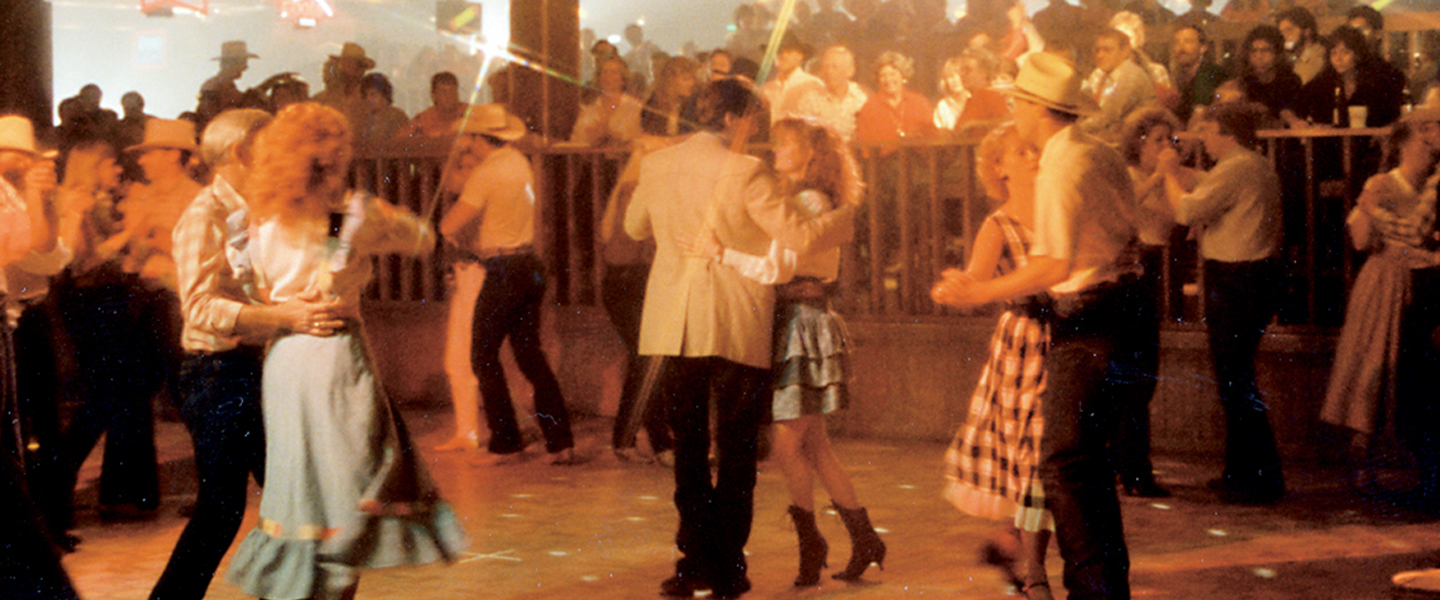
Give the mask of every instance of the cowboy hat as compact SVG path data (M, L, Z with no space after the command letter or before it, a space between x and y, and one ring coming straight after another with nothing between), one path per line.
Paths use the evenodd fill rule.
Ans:
M1082 116L1099 113L1099 107L1093 98L1081 91L1082 78L1071 63L1058 56L1043 52L1031 54L1020 70L1013 85L1000 91L1016 98L1030 101L1059 111Z
M32 122L25 117L14 115L0 117L0 150L10 150L22 152L35 156L39 156L41 152L37 149Z
M248 51L246 42L242 40L233 40L222 43L221 55L212 59L220 61L259 58L258 56Z
M375 61L368 57L365 50L359 45L353 42L344 42L340 55L331 55L331 59L342 60L354 60L359 62L364 65L362 68L368 70L375 66Z
M517 117L509 113L504 105L492 103L473 107L460 127L460 133L466 134L485 135L508 141L515 141L526 135L528 130L523 122Z
M808 59L814 55L814 48L800 39L793 30L787 30L782 37L777 48L777 53L793 50L800 52Z
M140 151L161 148L193 151L197 149L195 127L194 123L184 120L176 120L156 118L146 119L143 138L139 144L126 148L126 152Z

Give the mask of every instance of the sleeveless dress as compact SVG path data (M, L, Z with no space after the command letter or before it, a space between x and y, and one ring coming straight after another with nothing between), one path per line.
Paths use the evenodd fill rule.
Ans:
M1041 317L1044 302L1037 297L1007 306L990 341L987 361L971 400L968 417L945 454L946 467L944 497L961 511L974 516L996 520L1013 519L1016 527L1028 531L1053 529L1053 517L1044 507L1043 492L1039 475L1040 446L1043 424L1040 402L1045 383L1043 360L1049 343L1049 327ZM1010 216L998 211L989 217L1003 232L1007 241L996 270L1000 276L1025 266L1031 234Z
M231 562L226 578L250 595L273 600L310 599L325 575L322 571L421 564L454 559L467 543L463 530L428 475L396 409L382 389L361 323L357 320L332 337L287 334L271 343L262 372L262 406L266 438L266 483L261 500L258 525L243 540ZM252 271L261 296L277 303L317 288L336 297L356 299L371 276L371 255L398 252L417 253L435 242L428 225L374 197L355 191L348 197L339 236L328 236L323 223L286 228L272 221L250 226L243 250L226 249L238 274Z

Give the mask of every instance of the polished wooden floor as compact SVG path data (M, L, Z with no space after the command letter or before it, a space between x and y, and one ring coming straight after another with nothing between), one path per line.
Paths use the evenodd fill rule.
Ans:
M431 452L449 433L449 409L407 409L405 415L444 493L464 521L473 544L457 564L365 572L359 598L626 599L658 597L658 583L671 573L675 520L669 471L659 466L620 463L607 451L610 420L596 417L576 424L584 465L564 467L546 466L540 458L524 464L500 467L470 467L465 454ZM1177 494L1160 502L1123 498L1126 533L1132 555L1132 582L1135 598L1198 599L1376 599L1418 597L1392 588L1388 578L1396 571L1440 564L1440 529L1433 518L1358 496L1347 487L1343 468L1313 464L1286 465L1291 493L1274 507L1237 507L1220 503L1202 485L1218 467L1205 457L1159 456L1160 480ZM861 497L891 550L883 572L871 568L862 584L850 585L825 578L818 588L797 589L791 586L797 562L794 534L784 513L788 503L777 467L762 463L756 502L756 518L748 550L754 589L750 599L830 598L859 599L942 598L1005 598L1010 591L995 571L977 562L977 550L997 525L961 515L940 498L942 443L837 439L837 452L850 469ZM174 423L159 424L165 503L156 518L140 522L103 524L95 514L93 480L98 473L97 454L82 473L79 549L64 562L83 598L123 600L146 598L185 522L176 511L193 492L193 469L184 428ZM831 545L830 571L842 567L850 547L840 521L832 513L819 523ZM217 577L209 598L243 598L238 589ZM253 527L259 491L254 492L244 529ZM1059 586L1060 562L1052 550L1051 579Z

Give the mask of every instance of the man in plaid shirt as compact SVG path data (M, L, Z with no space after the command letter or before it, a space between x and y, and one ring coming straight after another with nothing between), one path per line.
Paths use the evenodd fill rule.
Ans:
M215 176L183 213L174 230L174 256L183 317L182 345L186 353L179 375L180 413L192 437L200 486L194 512L150 598L155 599L202 599L218 565L240 527L245 508L248 477L251 473L263 485L265 446L261 406L261 370L264 343L281 332L300 332L318 336L331 335L355 309L332 301L293 300L276 306L257 303L243 257L248 228L248 206L236 187L243 188L249 168L250 146L255 134L271 120L270 114L253 108L222 112L203 130L201 156L214 168Z

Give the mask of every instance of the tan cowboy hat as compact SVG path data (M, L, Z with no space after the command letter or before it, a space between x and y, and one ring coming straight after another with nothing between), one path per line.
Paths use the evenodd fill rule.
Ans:
M40 153L37 148L32 122L25 117L14 115L0 117L0 150L11 150L23 152L38 157Z
M242 40L233 40L222 43L221 55L212 59L219 61L242 59L260 58L257 55L249 52L247 48L247 43Z
M195 124L189 121L154 118L146 119L143 138L139 144L126 148L126 152L140 151L158 148L185 150L193 151L197 149Z
M359 45L353 42L344 42L340 55L331 55L331 59L342 60L352 60L357 61L364 65L362 68L368 70L375 66L375 61L368 57L365 50Z
M492 103L473 107L465 120L461 124L459 132L466 134L487 135L507 141L515 141L526 135L528 130L523 122L517 117L509 113L503 104Z
M1042 52L1030 55L1019 72L1012 87L999 90L1013 97L1030 101L1067 113L1084 116L1099 113L1099 107L1093 98L1081 91L1082 78L1071 63L1056 55Z

